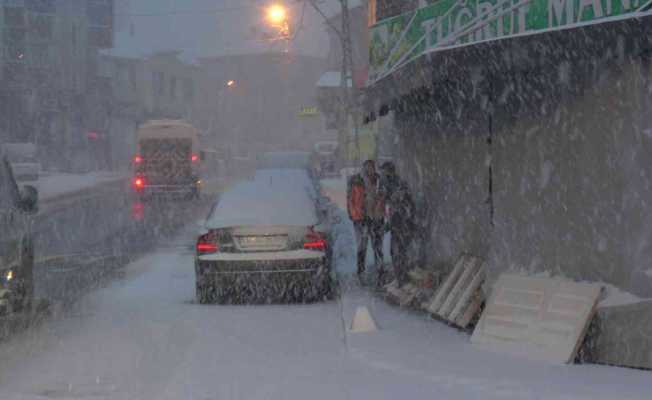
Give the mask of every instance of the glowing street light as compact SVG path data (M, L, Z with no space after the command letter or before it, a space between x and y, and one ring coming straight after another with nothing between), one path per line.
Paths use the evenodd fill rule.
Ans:
M228 80L226 84L228 88L229 87L234 87L236 83L234 80Z
M281 5L277 4L272 4L267 10L267 18L270 23L276 26L283 25L287 22L287 11L285 7Z

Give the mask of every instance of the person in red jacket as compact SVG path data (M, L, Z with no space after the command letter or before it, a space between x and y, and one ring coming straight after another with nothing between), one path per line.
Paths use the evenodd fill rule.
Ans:
M379 276L384 275L383 258L383 246L385 206L380 187L380 178L376 170L375 161L367 160L363 164L361 173L355 174L349 179L347 187L347 208L348 214L354 226L357 249L357 274L361 278L365 271L366 255L369 239L371 238L375 264Z

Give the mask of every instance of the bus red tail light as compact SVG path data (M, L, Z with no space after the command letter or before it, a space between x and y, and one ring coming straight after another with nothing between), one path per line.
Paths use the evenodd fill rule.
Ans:
M133 185L136 190L142 190L145 186L146 182L144 177L138 176L136 177L135 177L133 181Z
M198 255L212 254L218 252L219 248L217 241L217 237L214 232L209 232L209 233L202 235L198 238L196 246L196 250Z
M312 230L310 230L307 234L304 241L304 249L308 250L321 251L326 251L327 242L323 235Z

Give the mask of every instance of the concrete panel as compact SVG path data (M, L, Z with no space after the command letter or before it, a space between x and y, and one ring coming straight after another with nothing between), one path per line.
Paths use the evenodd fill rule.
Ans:
M591 332L593 336L590 341L590 352L589 361L606 364L652 369L652 300L638 303L618 306L599 308Z
M558 279L534 278L508 274L502 274L495 285L490 298L471 339L472 343L482 348L500 351L535 359L559 363L567 363L573 361L577 350L582 340L594 311L601 289L600 285L590 284L582 284Z

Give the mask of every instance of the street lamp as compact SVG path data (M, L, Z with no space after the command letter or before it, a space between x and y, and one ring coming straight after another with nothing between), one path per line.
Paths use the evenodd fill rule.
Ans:
M290 30L290 23L288 14L288 9L284 5L278 4L272 4L267 8L266 13L266 17L269 24L274 28L278 29L279 33L279 39L285 40L286 47L285 52L289 52Z
M269 6L267 10L267 18L270 23L274 26L278 26L283 27L287 24L287 11L285 7L281 5L277 4L272 4L274 5Z

